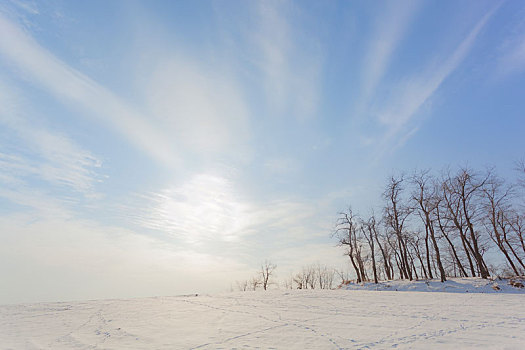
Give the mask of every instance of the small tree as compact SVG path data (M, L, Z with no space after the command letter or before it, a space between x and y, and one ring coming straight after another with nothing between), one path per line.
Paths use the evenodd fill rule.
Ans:
M277 266L276 265L271 263L271 262L267 260L262 264L260 273L261 279L261 283L263 287L264 290L267 290L268 286L272 283L271 279Z
M247 280L243 280L241 281L237 281L237 287L239 291L247 291L248 289L249 281Z
M257 289L262 283L260 279L256 277L252 277L252 278L249 283L251 288L253 291L257 290Z

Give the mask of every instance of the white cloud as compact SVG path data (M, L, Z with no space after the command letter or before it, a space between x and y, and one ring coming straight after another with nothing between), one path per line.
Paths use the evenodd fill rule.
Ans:
M258 21L250 39L257 47L253 60L263 74L263 85L270 110L280 115L285 114L293 116L299 120L306 120L315 115L320 98L320 79L322 67L321 46L311 34L298 31L293 27L294 20L301 21L299 17L292 18L292 14L297 15L293 10L293 4L287 1L266 1L257 3L257 9ZM304 42L311 44L312 48L305 47Z
M333 207L333 195L320 199L304 200L289 198L276 198L263 201L247 197L236 187L233 179L220 175L204 173L193 176L181 185L167 188L158 192L141 195L131 203L118 209L122 214L142 227L155 230L164 236L176 240L180 244L204 251L213 250L216 245L221 244L232 254L246 254L257 241L258 248L256 254L265 254L292 244L302 244L316 239L327 238L332 228L332 215L336 211Z
M93 185L100 178L96 171L101 165L101 161L90 152L80 147L68 137L48 130L37 122L38 118L34 117L28 119L28 112L23 100L13 91L0 82L0 123L9 137L16 140L16 148L8 151L7 139L0 143L6 153L0 152L0 168L4 174L11 177L11 183L18 182L29 176L35 176L52 184L66 186L78 192L86 194L93 192Z
M363 102L366 106L389 65L392 56L396 48L404 35L419 7L420 3L412 0L405 1L387 2L387 8L382 11L382 15L377 18L375 22L375 32L369 40L369 46L364 57L363 84Z
M141 196L139 205L148 207L141 212L135 208L126 208L125 212L138 213L134 220L144 227L158 230L192 245L200 246L219 241L233 241L238 240L240 236L246 234L246 230L249 223L249 205L240 199L232 182L224 177L210 174L197 174L185 183L179 186L168 188L157 193Z
M27 33L0 13L0 54L13 65L20 69L25 75L31 81L43 87L58 99L63 99L73 105L78 106L93 113L99 120L110 125L123 134L134 144L164 164L170 166L177 164L179 159L167 136L146 120L144 116L138 114L111 92L76 70L72 68L41 46Z
M163 127L168 130L175 143L187 150L195 151L201 155L208 154L215 154L233 150L238 154L247 153L246 144L249 139L249 110L245 103L240 89L230 75L219 72L215 69L208 69L187 58L180 56L163 57L156 65L157 69L152 72L145 93L148 99L149 108Z
M383 151L389 147L393 139L397 137L404 128L414 117L416 113L424 103L428 101L449 75L460 65L471 50L479 34L494 13L500 7L498 5L484 15L461 42L456 48L452 54L443 61L431 66L424 73L406 80L393 90L396 91L390 98L389 102L382 108L378 114L378 119L380 123L388 127L387 132L381 147ZM414 129L412 127L408 133L413 133Z

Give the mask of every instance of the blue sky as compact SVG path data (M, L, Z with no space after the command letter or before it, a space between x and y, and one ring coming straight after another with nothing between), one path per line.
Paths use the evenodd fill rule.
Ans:
M337 212L350 204L361 213L379 205L381 189L391 172L467 164L479 168L494 164L502 175L512 177L513 162L525 156L525 4L521 1L389 1L385 2L329 1L186 1L91 1L87 2L7 0L0 4L0 251L1 302L122 297L224 291L236 280L250 277L265 258L277 263L280 278L302 265L319 261L341 268L346 262L330 237Z

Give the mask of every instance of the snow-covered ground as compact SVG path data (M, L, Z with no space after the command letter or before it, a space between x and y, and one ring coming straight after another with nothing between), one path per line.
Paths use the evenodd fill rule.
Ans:
M504 293L525 294L525 287L519 287L525 285L525 278L501 279L493 279L471 278L451 278L441 284L440 279L411 281L405 280L381 281L377 284L368 282L359 284L353 283L343 286L344 289L351 290L367 290L390 291L436 292L459 293L496 293L500 294Z
M276 290L265 292L239 292L210 296L188 296L58 303L46 303L0 306L0 349L271 349L379 349L392 347L426 349L476 349L480 348L523 349L525 345L525 296L514 294L385 292L337 290L303 290L283 291Z

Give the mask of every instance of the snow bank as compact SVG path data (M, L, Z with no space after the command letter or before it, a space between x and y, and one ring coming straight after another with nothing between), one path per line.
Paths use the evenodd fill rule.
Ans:
M406 280L398 280L382 281L377 284L368 282L356 284L352 282L342 286L342 289L351 290L389 291L431 292L466 293L502 293L525 294L525 288L518 286L525 285L525 280L520 278L516 279L485 279L474 277L476 278L451 278L442 283L439 279L410 281Z

